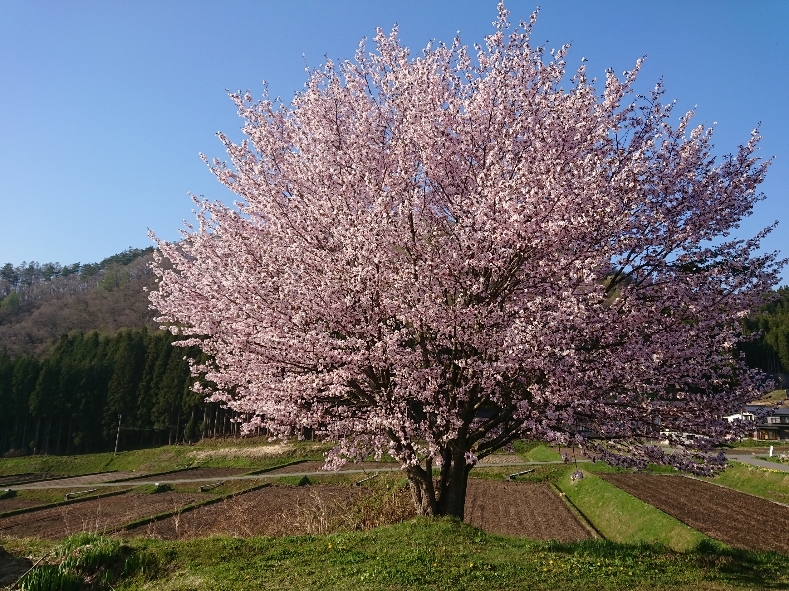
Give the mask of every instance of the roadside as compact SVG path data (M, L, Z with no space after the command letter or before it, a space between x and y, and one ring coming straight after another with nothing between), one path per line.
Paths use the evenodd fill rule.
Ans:
M789 465L777 462L773 462L759 459L750 455L740 454L728 455L731 460L757 467L784 472L789 472Z

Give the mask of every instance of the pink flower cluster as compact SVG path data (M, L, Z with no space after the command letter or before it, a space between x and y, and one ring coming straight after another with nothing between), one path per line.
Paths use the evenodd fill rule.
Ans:
M502 6L495 31L473 57L460 41L428 47L415 59L393 33L378 32L373 53L361 44L354 60L327 64L314 72L290 105L233 94L248 139L237 145L220 133L231 163L214 160L210 168L239 198L233 206L198 199L197 227L189 226L180 242L158 241L158 290L150 295L164 325L211 356L211 363L193 366L206 392L283 438L309 428L338 443L330 463L386 453L397 458L429 499L426 511L456 511L456 491L473 463L520 437L575 445L617 464L671 463L684 470L705 472L722 460L705 452L732 429L723 417L761 392L760 377L747 370L736 351L743 317L778 280L776 254L757 255L760 236L746 242L726 238L762 196L756 191L768 165L756 157L758 134L718 164L711 155L712 130L692 126L689 112L673 128L660 84L648 97L634 97L631 89L641 62L621 79L609 72L599 95L582 65L569 80L565 76L566 46L549 54L529 43L533 20L511 30ZM669 455L649 442L660 430L698 435L696 448ZM438 491L427 482L432 464L442 468Z

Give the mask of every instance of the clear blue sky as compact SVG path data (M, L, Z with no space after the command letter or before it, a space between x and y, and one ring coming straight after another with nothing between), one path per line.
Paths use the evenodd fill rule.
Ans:
M250 90L259 97L266 79L272 95L288 99L307 79L303 67L321 65L325 53L334 58L351 58L361 38L373 36L377 25L387 30L397 21L404 43L418 51L431 39L450 41L458 29L465 43L481 42L496 14L496 0L306 1L63 1L0 0L0 263L29 261L94 262L131 246L150 246L146 228L169 240L175 238L184 218L192 219L188 192L229 201L229 196L198 158L198 151L217 158L225 155L215 134L219 129L236 138L241 122L224 90ZM663 75L668 97L677 99L677 115L698 105L696 122L716 123L716 152L722 154L734 151L760 121L763 136L762 155L777 157L762 188L768 197L742 228L743 238L778 219L783 222L765 245L789 255L789 6L788 0L730 1L545 0L535 30L535 40L555 47L572 42L568 63L572 71L586 56L589 74L603 80L605 68L629 69L639 56L649 55L638 82L644 91ZM511 20L527 20L537 3L533 1L510 0Z

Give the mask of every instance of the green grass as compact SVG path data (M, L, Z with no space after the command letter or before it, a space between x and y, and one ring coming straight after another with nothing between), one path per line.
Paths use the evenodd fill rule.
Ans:
M652 544L628 545L605 541L589 541L569 544L542 542L486 534L452 519L424 518L364 532L319 536L243 539L219 537L188 541L170 542L148 539L136 539L120 542L94 537L72 538L57 549L56 556L72 557L68 571L121 591L152 589L167 591L249 591L263 589L457 590L522 589L625 589L629 590L772 588L786 588L789 583L789 556L739 551L706 542L687 552L677 552Z
M506 480L508 475L527 469L534 471L514 478L518 482L543 483L548 483L557 482L570 469L567 465L559 464L549 464L547 465L525 466L514 466L498 467L494 465L489 465L477 466L470 472L469 477L474 478L490 480Z
M785 389L780 390L775 390L765 395L761 398L754 402L756 403L767 404L773 404L785 401L789 398L789 392Z
M661 544L675 550L684 551L696 547L700 542L710 540L706 536L589 472L585 472L585 477L575 482L571 481L569 473L557 482L558 486L604 537L615 542Z
M193 446L171 446L119 452L116 456L109 452L66 456L42 455L0 459L0 476L34 472L56 475L77 475L111 471L136 471L146 473L157 473L189 467L227 467L257 469L274 467L293 460L302 459L321 460L328 446L311 442L295 442L284 446L266 443L264 438L248 439L205 440ZM254 454L255 450L270 450L268 454Z
M751 494L782 503L789 503L789 473L761 468L738 462L730 462L724 472L712 478L704 479L739 491Z
M524 440L518 440L513 443L512 448L521 458L527 461L559 461L562 459L561 455L552 448L546 443L540 441Z
M419 519L376 529L324 536L235 539L221 537L175 542L136 538L122 542L120 538L88 540L72 538L58 545L43 540L0 539L0 544L14 554L38 557L54 547L59 558L41 576L40 589L58 578L76 576L93 583L93 588L133 591L145 589L185 590L320 589L466 589L670 589L789 588L789 557L773 554L751 553L727 548L594 475L598 472L617 471L604 464L583 463L585 478L572 484L568 476L577 467L563 464L535 466L535 471L516 480L556 484L608 540L563 544L490 535L450 519ZM113 459L111 454L63 457L43 456L0 460L0 473L49 472L56 474L90 473L108 469L159 471L192 465L260 469L302 459L320 459L321 449L305 443L284 449L280 455L257 457L227 452L227 447L240 448L240 441L230 441L187 447L181 446L126 452ZM735 463L712 481L735 489L785 502L789 489L789 475ZM516 452L535 461L558 458L558 454L547 446L536 444ZM475 467L470 477L504 479L513 467ZM405 487L402 473L384 474L364 486ZM312 483L342 483L360 479L359 475L326 475L307 479ZM308 484L299 478L283 477L277 480L291 485ZM237 486L230 482L210 493L226 494ZM365 510L372 515L381 509L376 505ZM77 556L66 567L61 567L69 556ZM196 457L193 451L212 452ZM88 558L98 551L100 559Z
M556 451L546 445L540 444L529 451L521 454L522 457L527 461L539 462L550 461L558 461L562 460L562 456Z
M789 463L789 457L784 456L782 459L779 455L768 456L770 455L766 455L762 456L756 456L756 458L764 461L775 462L773 463L784 464Z

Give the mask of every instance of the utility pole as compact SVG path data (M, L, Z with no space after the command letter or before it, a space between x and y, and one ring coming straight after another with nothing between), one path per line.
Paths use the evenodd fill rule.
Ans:
M114 456L117 455L118 449L119 439L121 424L121 418L122 416L119 412L118 416L119 420L118 424L118 428L116 438L116 442L115 447Z

